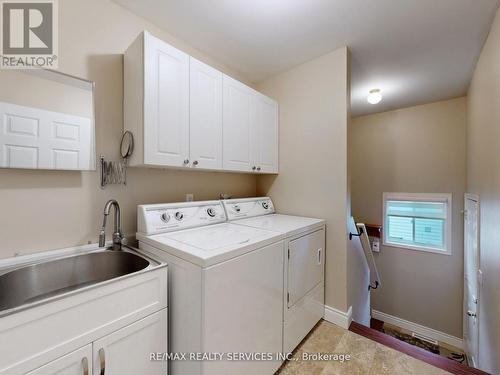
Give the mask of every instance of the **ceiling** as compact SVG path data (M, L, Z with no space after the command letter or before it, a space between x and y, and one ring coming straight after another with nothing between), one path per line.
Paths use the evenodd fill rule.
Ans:
M500 0L202 0L114 0L119 4L156 24L197 49L206 53L254 82L258 82L347 44L352 52L351 91L352 113L356 116L466 95L475 64L486 38ZM381 88L384 100L376 105L367 104L366 97L371 88Z

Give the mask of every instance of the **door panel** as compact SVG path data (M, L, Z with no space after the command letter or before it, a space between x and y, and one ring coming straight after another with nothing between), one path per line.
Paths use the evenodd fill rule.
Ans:
M144 107L144 153L145 164L172 166L182 166L189 153L189 56L149 34L145 34L144 51L145 64Z
M255 163L260 172L269 173L278 173L278 106L275 101L259 93L256 93L254 105L254 130L253 143Z
M190 158L193 167L209 169L222 169L222 86L223 74L215 69L207 65L202 63L191 57L190 60Z
M250 172L254 165L252 143L252 126L254 95L254 91L245 85L225 75L223 81L223 167L227 170Z
M104 367L106 375L135 375L139 374L158 375L167 375L167 361L150 361L150 353L167 353L167 308L143 319L98 340L93 343L93 364L94 374L100 374Z
M477 197L466 195L465 201L464 224L464 302L464 341L466 351L471 363L474 367L478 367L479 323L479 283L478 281L479 271L479 203Z
M292 306L309 292L319 283L323 280L324 264L325 231L322 229L289 242L288 281L288 294L289 292L288 307Z
M88 345L55 360L39 368L29 372L25 375L92 375L92 344L88 344Z
M92 122L91 118L71 115L29 107L0 102L0 167L10 168L50 169L73 170L86 170L93 169L95 165L93 153L94 148Z

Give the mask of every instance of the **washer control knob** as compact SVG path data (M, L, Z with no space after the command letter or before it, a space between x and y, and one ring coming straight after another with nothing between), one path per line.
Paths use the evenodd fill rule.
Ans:
M233 208L235 212L240 212L241 210L241 209L238 205L234 205Z
M165 222L168 222L170 220L170 216L169 214L165 212L165 214L164 212L161 216L161 220Z
M182 220L184 216L182 212L179 211L175 213L175 217L178 221Z
M216 210L215 212L214 208L208 208L207 210L207 214L211 217L215 217L216 215Z
M267 210L269 207L269 206L268 202L262 202L262 207Z

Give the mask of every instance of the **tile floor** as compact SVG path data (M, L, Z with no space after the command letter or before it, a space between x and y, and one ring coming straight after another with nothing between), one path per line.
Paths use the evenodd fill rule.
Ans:
M314 330L300 345L294 353L294 358L299 359L289 361L282 366L276 375L336 375L340 374L359 375L444 375L449 373L361 336L341 328L325 321L321 321ZM305 361L301 360L303 353L325 353L348 354L352 357L349 361Z

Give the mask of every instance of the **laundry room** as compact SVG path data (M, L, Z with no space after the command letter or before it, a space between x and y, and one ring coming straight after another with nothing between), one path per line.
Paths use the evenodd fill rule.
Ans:
M0 375L107 375L470 374L500 374L500 309L497 244L498 194L498 104L500 85L498 44L500 39L499 0L379 1L236 1L202 2L191 0L0 0L0 359Z

